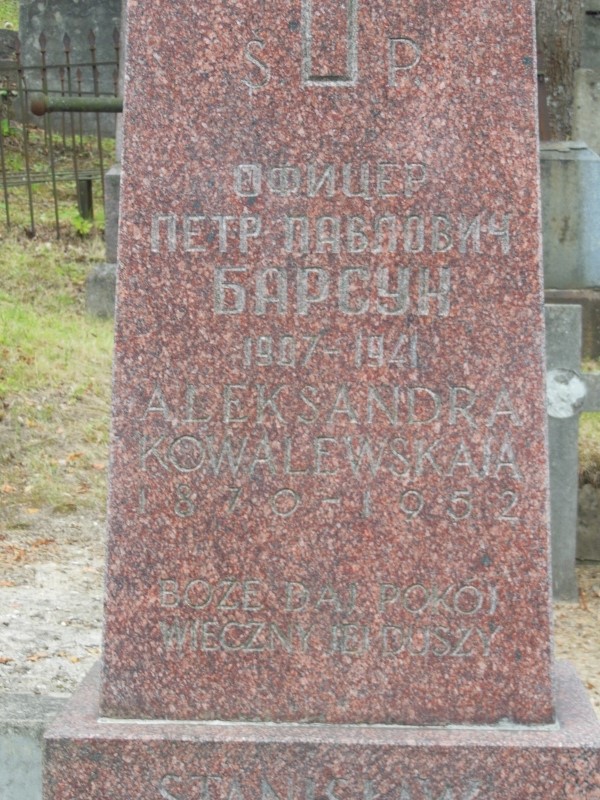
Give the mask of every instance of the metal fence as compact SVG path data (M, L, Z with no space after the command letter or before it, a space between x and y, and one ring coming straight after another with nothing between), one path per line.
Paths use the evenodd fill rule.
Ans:
M113 60L103 62L97 59L96 35L90 31L87 42L88 59L75 61L71 39L67 34L63 37L60 63L49 63L48 44L45 34L39 36L39 58L37 64L23 64L21 44L17 38L14 59L0 61L0 179L4 211L0 224L24 227L29 236L34 236L40 224L53 226L58 238L61 233L61 219L65 217L64 207L71 199L73 210L76 206L79 220L92 220L94 216L94 200L104 204L104 172L111 165L106 161L114 146L115 114L71 110L45 114L42 118L34 118L29 110L36 95L44 95L51 101L58 98L78 98L83 101L92 97L117 96L120 53L119 30L112 31Z

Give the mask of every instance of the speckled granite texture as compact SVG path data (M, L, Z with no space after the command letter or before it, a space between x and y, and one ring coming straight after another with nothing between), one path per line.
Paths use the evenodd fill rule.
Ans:
M48 731L46 747L51 765L46 774L45 800L159 800L366 800L543 800L598 800L600 796L600 739L598 723L572 667L560 666L557 697L558 730L520 730L405 728L388 726L233 723L98 722L98 675L89 677L71 703L71 709Z
M528 2L333 0L155 3L130 0L104 660L47 735L46 800L568 800L600 800L600 730L580 684L569 669L559 669L554 703L549 606L546 460L532 10Z
M534 47L531 3L483 0L231 2L146 3L130 0L126 102L102 710L109 717L420 724L552 721L542 303L540 278Z

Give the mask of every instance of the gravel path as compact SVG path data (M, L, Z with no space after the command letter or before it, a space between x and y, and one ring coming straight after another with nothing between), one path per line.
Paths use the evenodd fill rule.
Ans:
M102 520L84 517L47 518L32 528L10 531L10 541L0 541L0 687L0 691L22 692L53 695L70 694L100 655L102 616L102 583L104 556Z
M100 655L102 612L102 579L104 559L103 519L86 516L45 517L41 514L34 519L24 519L23 524L0 535L0 692L21 692L54 695L70 694ZM580 604L557 604L555 611L556 657L574 662L600 717L600 563L579 566Z

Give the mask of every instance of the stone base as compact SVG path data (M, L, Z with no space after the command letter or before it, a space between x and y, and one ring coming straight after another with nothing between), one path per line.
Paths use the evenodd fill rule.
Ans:
M42 800L42 739L47 726L65 706L66 698L14 693L0 693L0 799L5 800Z
M587 359L595 359L600 357L600 289L574 289L572 290L545 290L545 303L550 304L576 304L582 306L582 358Z
M115 308L116 274L117 267L116 263L99 263L93 267L86 280L86 311L91 315L103 318L113 317Z
M99 669L88 677L67 708L46 734L45 800L201 800L478 800L600 800L600 725L573 668L562 663L557 669L557 724L555 728L450 728L307 724L162 722L98 720Z

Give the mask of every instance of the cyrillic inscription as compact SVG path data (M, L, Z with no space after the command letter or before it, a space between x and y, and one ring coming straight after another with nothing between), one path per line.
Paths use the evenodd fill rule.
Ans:
M491 392L472 385L425 386L414 379L427 347L412 320L442 322L453 315L463 256L506 258L512 252L511 212L486 209L474 214L419 207L419 195L433 175L425 162L391 160L382 162L237 164L229 175L238 213L155 214L150 233L152 253L196 254L212 281L212 312L224 321L252 314L262 328L233 341L228 361L256 379L206 385L191 379L176 399L157 383L140 416L139 467L153 488L163 481L174 515L193 527L204 517L203 495L211 496L211 518L218 524L250 508L277 523L314 512L361 523L390 508L406 527L437 518L455 531L477 519L514 526L521 512L521 454L516 451L512 432L523 425L508 387ZM298 578L273 587L256 578L226 577L216 581L201 575L186 581L164 576L158 583L159 637L168 658L184 659L214 652L228 655L325 653L329 658L376 656L379 660L489 658L502 628L493 621L499 604L496 588L476 580L440 586L417 581L402 586L392 578L377 585L309 586ZM358 80L356 0L333 9L345 15L344 35L329 44L321 36L328 9L303 0L303 83L348 86ZM389 86L420 61L420 47L408 37L388 39ZM361 373L362 382L293 381L296 369L321 369L328 364ZM245 57L254 70L245 82L252 93L270 80L270 71L261 57L266 42L257 37L246 46ZM324 321L336 316L374 319L372 328L388 319L400 323L384 333L359 325L342 334L329 333ZM353 214L311 213L311 201L352 200ZM285 203L282 213L239 213L240 200L249 210L258 198ZM406 382L365 381L370 369L406 375ZM140 489L139 514L150 514L154 503L150 488ZM274 331L269 322L292 315L298 327ZM255 257L267 243L281 254L257 265ZM322 331L302 332L301 322L323 319ZM305 491L305 480L317 476L320 488ZM161 786L162 796L171 799L175 790ZM268 488L254 491L263 477L269 481ZM475 787L456 797L478 796ZM427 478L439 478L430 489Z
M511 253L510 214L483 211L475 217L457 216L442 211L434 213L414 212L406 215L388 214L376 216L372 222L360 215L311 217L307 215L285 215L282 221L267 221L256 215L193 215L155 214L152 219L150 237L151 253L205 253L216 242L219 253L250 253L252 245L262 238L274 238L280 245L283 252L303 254L396 254L445 253L476 254L489 253L505 257Z
M483 243L487 250L506 256L511 252L510 227L510 214L481 213L472 219L460 214L457 219L447 212L431 213L412 213L403 216L388 214L376 216L374 222L367 222L364 217L358 215L347 217L328 216L313 218L306 216L285 216L285 251L289 253L365 253L375 254L403 252L408 253L447 253L452 251L464 254L468 252L481 253Z
M336 198L353 197L368 201L377 198L412 198L427 181L428 170L426 164L419 162L390 162L347 162L341 165L333 163L321 164L314 163L277 165L261 164L238 164L233 169L233 191L240 197L257 197L263 193L283 197L295 196L310 199L317 197Z
M260 316L271 314L285 315L290 311L301 317L310 316L326 309L350 316L359 316L371 313L380 316L402 316L408 313L415 313L419 316L448 317L451 306L451 269L447 266L436 268L399 268L392 270L380 267L374 275L368 266L343 266L335 278L326 267L314 266L305 268L273 267L259 269L251 276L247 266L232 265L214 268L214 312L218 315L238 315L250 313Z

